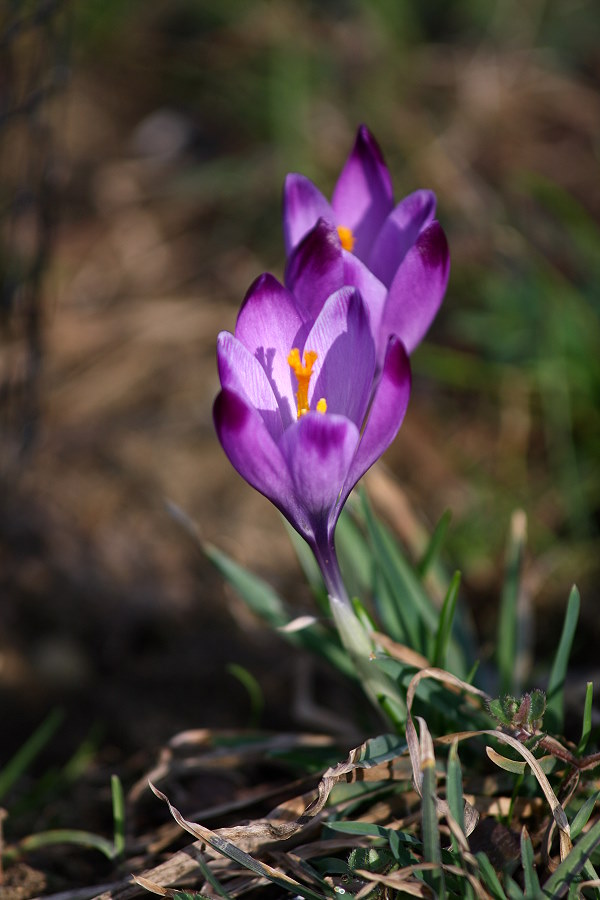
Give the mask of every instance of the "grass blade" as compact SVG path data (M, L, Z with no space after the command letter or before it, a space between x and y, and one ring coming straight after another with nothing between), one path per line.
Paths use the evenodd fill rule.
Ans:
M587 862L594 851L600 844L600 819L574 844L571 851L564 861L560 864L543 886L545 895L554 898L560 898L568 892L570 886L584 869Z
M125 804L124 795L121 782L118 776L114 774L111 777L111 787L114 837L114 852L115 858L120 859L124 858L125 852Z
M574 841L577 838L587 823L592 813L598 799L600 795L600 791L597 791L587 799L579 810L571 823L571 836Z
M110 860L115 860L115 846L113 842L99 835L82 830L74 829L55 829L31 835L18 842L17 847L22 852L34 851L46 846L60 844L70 844L98 850Z
M282 515L281 519L310 588L321 610L328 610L328 604L327 593L321 573L313 553L306 542L290 524Z
M366 525L376 561L383 573L395 610L405 627L404 633L389 635L398 640L404 640L414 649L428 657L430 649L428 637L437 631L438 614L417 576L402 554L389 532L375 517L363 492Z
M441 898L446 896L443 870L441 866L441 844L438 815L436 805L436 782L435 759L433 752L433 744L426 725L423 719L419 718L420 726L420 765L422 777L421 790L422 803L421 808L421 822L423 845L424 861L436 865L433 870L424 872L424 879L433 890L435 896Z
M477 852L476 858L479 868L479 873L484 885L491 895L494 900L506 900L506 894L490 861L484 852Z
M227 671L243 685L248 695L250 702L250 711L248 727L252 729L258 727L260 722L265 703L263 693L259 683L253 674L244 667L238 664L232 663L227 666Z
M451 745L448 757L447 770L446 799L452 815L463 832L465 833L462 771L457 749L457 743L455 742Z
M580 740L577 749L578 754L583 754L586 748L592 729L592 715L593 693L593 682L587 682L586 687L586 693L584 705L582 732Z
M450 510L446 510L442 515L437 524L420 561L418 563L416 567L419 574L423 579L438 556L445 539L451 520L451 514Z
M525 896L534 900L538 900L541 894L541 889L534 861L534 853L531 839L525 827L523 827L520 840L522 865L524 874Z
M518 618L518 602L526 537L526 518L523 510L516 510L512 517L506 555L504 584L502 592L498 632L498 648L497 657L500 679L500 694L519 694L516 673Z
M547 704L544 727L548 730L555 733L561 733L563 727L564 713L564 685L571 649L579 615L580 605L580 594L575 584L571 590L569 597L561 636L549 678L547 693Z
M251 610L273 628L280 629L289 623L290 617L283 601L267 582L245 569L213 545L204 542L203 549L208 558L235 589ZM315 625L298 631L279 631L286 640L297 646L302 646L323 657L331 664L349 677L356 678L356 672L346 652L341 646L335 633L319 625Z
M25 773L36 757L43 749L51 739L59 727L63 720L64 715L62 710L56 708L48 715L3 768L0 772L0 799L4 796L21 775Z
M250 855L228 840L199 824L187 821L171 803L166 796L155 787L151 785L152 790L158 798L166 802L171 813L177 823L196 838L201 840L220 854L235 862L240 866L269 881L284 890L308 900L324 900L323 895L300 883L280 870L273 867Z
M457 571L454 574L445 598L440 615L435 640L435 644L433 658L433 666L437 667L444 668L446 664L446 657L452 629L461 577L461 573Z

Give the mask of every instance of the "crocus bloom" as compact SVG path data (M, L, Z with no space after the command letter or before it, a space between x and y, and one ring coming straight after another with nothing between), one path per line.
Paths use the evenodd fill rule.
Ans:
M288 174L284 188L284 236L289 259L286 283L294 293L298 292L297 279L308 261L313 270L323 269L322 262L327 256L328 288L351 284L360 288L365 278L364 267L383 285L379 290L371 289L366 295L373 318L376 338L384 347L390 333L399 335L410 353L423 337L435 316L445 293L449 272L449 254L445 236L438 222L434 220L436 202L434 192L418 189L395 206L390 176L377 143L366 127L360 126L354 147L340 174L330 203L310 180L299 174ZM334 279L331 269L344 268L343 278ZM320 302L325 298L320 290Z
M224 331L218 336L217 353L221 389L213 410L218 437L233 466L251 485L271 500L312 547L332 595L345 596L336 562L333 540L335 525L345 501L359 479L392 442L404 417L410 393L410 369L403 342L391 336L376 380L376 349L365 304L358 290L346 286L327 297L315 318L311 317L291 293L268 274L260 277L250 288L238 316L234 335Z
M358 289L364 298L377 351L378 365L382 362L390 335L395 335L401 339L408 353L412 352L424 336L442 300L448 280L449 260L447 241L439 222L434 222L423 231L400 265L389 289L355 256L342 248L336 229L321 218L315 227L305 236L288 262L286 270L286 283L308 315L315 316L329 295L343 286L349 285Z

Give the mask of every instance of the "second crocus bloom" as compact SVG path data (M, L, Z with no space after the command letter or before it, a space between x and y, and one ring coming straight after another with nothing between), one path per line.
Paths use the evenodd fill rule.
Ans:
M288 174L284 185L283 222L288 264L285 281L294 293L303 293L302 281L308 265L312 288L316 271L321 283L311 302L314 309L332 289L351 284L361 289L366 279L372 282L367 294L376 342L384 348L390 334L399 334L410 354L425 335L441 304L449 278L449 252L444 232L435 218L435 195L430 190L417 190L395 205L390 175L375 139L364 125L359 127L354 147L340 174L330 203L310 180L299 174Z
M343 248L353 253L388 287L400 263L421 232L434 220L436 201L434 193L429 190L417 190L395 205L390 175L377 142L366 126L361 125L358 130L354 146L341 172L329 202L312 181L301 174L291 173L285 179L283 199L283 226L287 256L291 255L302 239L314 226L320 218L336 228Z

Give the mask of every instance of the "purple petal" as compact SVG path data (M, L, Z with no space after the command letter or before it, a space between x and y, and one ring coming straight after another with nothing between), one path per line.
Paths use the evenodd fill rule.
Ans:
M393 336L389 342L381 375L362 436L340 498L340 508L354 486L371 465L380 457L393 441L404 419L410 395L411 377L409 360L403 343Z
M355 238L354 252L362 259L366 261L374 241L383 223L393 207L393 190L390 175L378 144L363 124L358 130L355 144L342 170L333 193L332 202L336 224L350 228Z
M368 316L360 294L354 288L344 287L328 298L305 342L305 349L317 351L317 359L314 365L309 399L312 410L322 397L327 401L327 414L340 414L350 419L360 428L363 420L371 392L376 360L375 345Z
M397 334L405 345L408 352L412 353L427 331L439 308L447 286L450 265L448 247L445 235L438 222L434 221L423 231L397 271L389 290L384 312L380 341L384 343L390 334Z
M264 274L257 279L247 293L236 323L235 334L253 356L258 360L265 372L273 392L278 399L285 425L291 424L292 419L286 414L285 409L295 410L291 371L287 361L290 350L303 341L301 316L296 307L294 296L270 274Z
M344 267L341 244L335 227L321 218L316 225L303 239L292 255L286 268L286 281L306 319L315 320L329 296L344 285Z
M400 264L417 239L420 233L434 218L436 205L435 193L428 190L419 190L404 198L389 215L383 225L372 248L369 259L369 268L385 285L389 286Z
M319 218L324 218L334 225L335 217L331 205L315 185L307 177L294 173L286 175L283 193L283 225L286 256L292 251L308 231L315 225Z
M233 466L248 483L274 503L300 531L299 522L305 518L296 501L293 483L282 452L269 433L260 415L246 400L234 391L225 388L217 395L213 410L214 421L217 434L225 452Z
M280 445L292 479L297 500L306 509L305 534L309 526L316 532L321 524L325 524L337 502L340 491L345 480L359 440L359 429L345 417L311 412L297 420L297 424L286 431Z
M291 388L286 396L277 395L271 384L266 373L260 363L239 340L228 332L220 332L217 341L217 358L220 381L223 388L231 390L243 397L261 416L272 438L276 441L280 438L284 428L296 418L296 405Z
M358 257L351 253L342 251L344 268L342 285L350 285L356 288L360 293L369 316L372 334L376 340L379 334L387 293L387 289L372 273Z

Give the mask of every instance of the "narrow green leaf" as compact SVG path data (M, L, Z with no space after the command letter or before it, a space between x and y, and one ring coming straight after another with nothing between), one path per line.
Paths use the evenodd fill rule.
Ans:
M395 734L381 734L367 740L362 746L357 758L362 763L370 763L371 767L375 765L395 759L406 752L407 746L405 739L399 737Z
M438 819L435 799L436 781L435 764L429 760L423 767L421 814L421 822L423 842L424 860L438 865L440 867L430 871L425 871L423 875L424 879L434 891L434 895L441 898L446 896L444 874L441 865L441 845Z
M227 666L227 671L242 684L248 694L250 702L250 715L248 724L250 728L254 728L258 727L264 707L264 698L262 690L256 678L244 667L238 664L232 663Z
M288 623L290 618L283 601L267 582L245 569L213 545L205 543L201 546L207 556L224 577L235 589L251 610L273 628L280 628ZM356 671L335 633L317 624L299 631L279 632L286 640L297 646L302 646L323 657L331 664L349 677L356 678Z
M356 595L363 596L372 594L372 574L374 562L373 553L364 533L353 518L351 511L345 507L336 527L336 546L341 569L348 592L351 596Z
M487 855L482 852L477 852L476 857L481 878L485 886L495 900L507 900L505 891L504 891L496 873Z
M0 772L0 798L2 798L13 785L27 770L34 760L52 738L62 722L64 717L63 710L55 709L48 715L3 768Z
M125 800L121 782L117 774L111 775L111 793L112 799L114 854L116 859L122 859L125 854Z
M519 687L517 683L515 662L517 658L518 612L518 603L523 559L526 537L526 520L524 512L518 509L512 516L506 554L504 583L502 592L499 618L497 656L500 679L500 694L519 694Z
M431 536L426 549L416 567L419 574L423 579L428 572L435 561L445 540L446 536L451 520L451 510L445 510L438 522Z
M452 743L448 756L447 772L446 795L451 814L463 832L465 831L464 816L464 805L463 792L462 771L457 748L457 741Z
M115 847L113 842L99 835L82 830L74 829L55 829L35 834L27 837L18 842L17 846L21 851L26 852L34 851L46 846L60 844L72 844L97 850L111 860L116 859Z
M580 611L580 596L577 587L573 586L570 593L561 636L550 674L547 692L547 705L544 726L546 730L556 733L560 733L563 727L564 713L564 685L571 649Z
M590 829L579 838L568 855L560 864L543 886L544 894L549 897L558 898L566 894L570 886L584 869L587 862L596 848L600 845L600 819Z
M267 582L247 570L211 544L205 543L203 548L206 555L226 579L238 592L253 612L263 619L271 626L275 628L285 625L289 619L284 602L270 586Z
M489 746L486 746L486 752L491 761L495 763L500 768L513 774L522 775L525 771L527 764L525 761L519 760L513 760L502 755Z
M521 848L521 858L524 875L525 895L528 900L539 900L541 893L540 885L534 861L534 853L532 843L526 828L522 827L520 844Z
M446 664L446 657L452 629L461 577L461 573L457 570L454 574L446 595L439 618L434 648L433 661L433 666L444 668Z
M326 827L329 830L355 836L366 836L384 839L389 842L393 833L401 843L419 845L420 843L415 837L407 833L391 830L373 823L346 821L328 821Z
M600 791L596 791L594 794L588 797L575 816L570 825L570 831L572 840L576 840L580 833L587 823L593 811L599 796L600 796Z
M230 895L224 887L211 869L207 864L202 853L196 853L195 858L202 873L207 883L211 885L217 895L222 897L226 900L231 900Z
M437 629L438 615L420 581L402 554L388 531L375 517L364 494L363 495L365 518L368 533L376 559L386 580L390 599L394 606L393 612L402 623L411 647L427 656L429 655L427 635L432 635ZM401 635L390 634L397 639Z
M576 751L580 755L584 753L588 743L592 728L592 715L593 693L593 682L587 682L586 689L581 737Z
M328 604L327 591L320 570L313 553L306 542L283 516L281 516L284 526L310 588L321 610L328 611Z
M504 875L504 886L507 897L511 900L526 900L525 895L514 880L507 874Z

